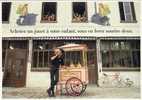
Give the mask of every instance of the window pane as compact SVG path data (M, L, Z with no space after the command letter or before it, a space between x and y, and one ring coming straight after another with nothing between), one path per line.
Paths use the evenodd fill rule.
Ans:
M132 13L133 19L134 20L136 21L136 17L135 13L134 4L133 2L130 2L131 6Z
M125 17L124 13L123 2L119 2L119 8L121 21L125 21Z
M128 21L132 21L133 19L132 18L132 14L130 4L130 2L125 2L123 3L124 7L125 12L124 10L125 13L125 17L126 19L124 20Z
M86 3L84 2L73 2L73 19L72 17L73 22L86 22L87 20L87 10Z
M42 7L42 16L41 20L43 21L50 22L55 22L56 20L56 6L57 8L56 4L57 6L56 2L43 2Z
M131 41L131 48L134 49L138 49L139 51L140 47L140 41Z
M49 51L45 51L44 54L44 67L50 67L51 66L50 59L51 56L50 55L51 52L48 50Z
M120 44L120 48L124 50L128 50L131 49L130 42L121 41Z
M133 63L133 67L140 67L140 51L133 51L132 54Z
M118 41L114 42L111 42L111 50L119 50L120 49L120 45Z
M102 41L101 44L101 50L109 50L110 46L110 42L108 41Z
M118 51L111 51L111 54L112 58L110 64L111 62L112 67L120 67L120 52ZM110 55L109 54L109 56L110 56Z
M6 22L9 21L10 10L11 6L11 2L3 2L2 5L2 22Z
M69 52L65 52L65 65L70 66L72 63L76 68L78 64L84 65L83 64L82 57L82 53L79 51L67 51Z
M109 53L108 51L102 51L102 66L105 67L112 67L110 66L109 65L109 56L110 58Z
M92 66L96 66L96 58L95 57L96 51L92 49L90 50L88 50L87 55L87 62L88 64L86 65Z
M43 52L41 50L39 53L39 66L37 67L43 67Z
M118 59L118 66L123 67L131 67L131 62L132 64L131 59L131 53L128 51L121 51L118 56L119 56Z
M38 53L39 52L35 51L33 53L33 62L32 60L33 64L32 63L33 66L31 67L35 68L38 67L37 64Z

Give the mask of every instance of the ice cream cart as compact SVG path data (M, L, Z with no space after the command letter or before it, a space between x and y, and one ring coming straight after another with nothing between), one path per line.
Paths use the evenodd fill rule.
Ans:
M65 62L64 66L60 67L59 74L59 80L56 91L57 94L60 95L64 92L65 92L65 94L73 96L78 96L82 94L85 90L87 86L88 82L88 77L87 60L87 46L83 44L68 44L58 47L62 49L65 51L64 56L64 62Z

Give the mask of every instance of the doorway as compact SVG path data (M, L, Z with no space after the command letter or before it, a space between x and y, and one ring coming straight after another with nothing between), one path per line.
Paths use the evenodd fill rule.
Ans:
M10 50L12 49L7 49L6 52L5 64L4 69L3 84L3 86L12 87L24 87L26 83L26 73L27 65L26 67L27 61L27 50L25 49L16 49Z
M88 67L88 74L89 84L97 84L98 76L97 67L97 63L96 50L94 49L88 49L87 56L87 61L88 65L87 63Z

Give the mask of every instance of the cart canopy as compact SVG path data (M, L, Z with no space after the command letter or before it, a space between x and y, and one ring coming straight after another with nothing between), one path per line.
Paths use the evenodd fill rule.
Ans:
M68 44L58 47L59 48L63 49L65 51L83 51L87 50L87 46L84 44L75 44L71 43L73 44Z

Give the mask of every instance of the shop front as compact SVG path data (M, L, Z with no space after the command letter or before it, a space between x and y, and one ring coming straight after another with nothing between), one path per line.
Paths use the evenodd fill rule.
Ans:
M104 75L108 75L106 76L111 77L114 75L119 73L119 76L124 79L129 78L129 80L133 81L133 85L135 85L139 86L140 84L140 39L139 37L127 38L93 38L88 37L90 38L85 37L87 38L80 38L82 39L74 38L62 38L64 39L56 38L23 38L20 40L17 38L3 38L3 46L2 50L3 54L3 86L18 87L24 87L22 86L31 87L48 87L50 84L50 76L49 71L51 66L50 59L50 58L52 54L52 49L56 47L59 47L66 44L85 44L87 47L87 60L88 74L88 78L89 84L95 84L98 86L107 86L112 85L112 83L105 80L110 80L110 78L106 79L104 79ZM73 65L77 65L81 60L81 56L79 51L73 51L75 52L70 52L66 53L65 62L65 64L70 65L72 61Z

